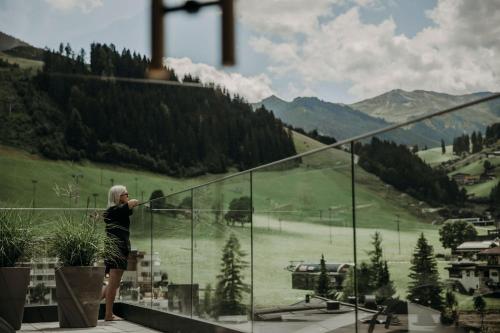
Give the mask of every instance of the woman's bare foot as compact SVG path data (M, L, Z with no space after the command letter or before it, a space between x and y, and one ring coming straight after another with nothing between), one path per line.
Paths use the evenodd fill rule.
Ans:
M105 316L104 320L107 321L119 321L123 320L122 318L118 317L113 314L114 315L109 316Z

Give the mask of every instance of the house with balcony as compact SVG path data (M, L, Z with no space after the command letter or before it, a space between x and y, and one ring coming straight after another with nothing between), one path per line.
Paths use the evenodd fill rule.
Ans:
M457 173L453 175L452 174L451 178L456 181L458 185L471 185L479 183L480 179L480 177L466 173Z
M481 294L485 294L500 291L500 247L496 246L477 252L475 260L468 260L470 259L461 260L451 263L451 266L445 268L449 271L449 280L454 282L456 287L463 292L472 294L475 292L480 292Z
M57 258L40 258L26 262L21 263L21 267L30 267L30 282L28 288L28 292L26 299L27 304L35 303L50 304L54 303L56 294L55 274L54 269L57 263Z
M500 238L496 238L492 240L472 241L468 241L461 244L452 253L458 256L469 258L476 259L476 255L480 252L494 247L498 247L500 244Z

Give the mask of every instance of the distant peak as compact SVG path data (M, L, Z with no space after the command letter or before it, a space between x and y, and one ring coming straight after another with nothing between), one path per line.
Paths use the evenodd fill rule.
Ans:
M273 94L273 95L270 96L265 98L261 101L261 103L270 102L285 102L284 100L280 98Z
M310 96L299 97L301 96L294 98L293 102L300 101L321 101L318 97Z

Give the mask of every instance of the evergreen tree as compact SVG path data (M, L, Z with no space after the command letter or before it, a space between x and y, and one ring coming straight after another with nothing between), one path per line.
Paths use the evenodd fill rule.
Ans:
M493 187L490 193L489 200L490 198L490 208L498 213L500 209L500 181L499 181L496 186Z
M454 293L451 289L447 289L445 295L445 302L444 307L441 313L441 322L448 325L453 323L456 322L457 316L457 312L456 307L458 304Z
M332 291L330 280L326 266L324 255L322 254L320 262L320 272L315 290L316 294L323 297L329 297Z
M221 268L220 273L217 277L217 283L213 305L213 314L216 319L222 315L238 315L246 313L247 307L242 303L243 293L248 291L248 285L243 282L243 270L249 265L242 258L247 255L241 249L239 241L234 234L231 234L223 250L221 261Z
M368 254L370 257L370 274L371 280L368 284L377 297L378 301L381 302L395 294L395 289L393 283L390 278L387 262L383 260L382 239L381 235L377 230L372 237L373 250L369 251Z
M387 262L388 261L384 261L382 270L379 277L378 284L377 288L375 292L377 297L377 301L380 303L386 300L391 298L396 292L393 281L391 280Z
M441 294L442 292L442 288L439 281L439 275L436 262L433 251L433 247L429 245L423 233L422 233L418 239L411 264L409 277L411 281L409 285L408 293L407 297L410 301L439 310L442 308L443 302Z
M492 164L489 160L485 160L483 164L483 174L486 174L493 169L494 169L495 166L493 165Z
M383 252L381 244L382 240L380 233L377 230L373 236L372 235L372 240L371 244L373 245L373 250L367 252L370 257L370 267L371 273L370 275L372 280L369 285L375 289L381 287L380 280L384 272L383 256Z
M363 262L361 262L359 270L357 275L358 287L358 291L359 295L364 295L371 294L373 291L373 287L372 280L370 276L371 272L371 268L370 267L367 263Z
M441 146L442 154L445 154L446 152L446 148L444 139L441 139Z

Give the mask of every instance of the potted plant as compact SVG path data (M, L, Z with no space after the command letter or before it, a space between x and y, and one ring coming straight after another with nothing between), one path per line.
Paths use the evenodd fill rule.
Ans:
M9 330L19 330L21 326L24 310L25 301L29 283L30 275L30 267L16 267L20 259L26 257L28 250L30 250L33 240L33 234L32 225L29 217L20 211L12 210L0 210L0 320L0 329ZM11 327L1 327L7 325Z
M105 272L105 268L96 264L108 253L116 253L116 246L107 239L104 230L104 223L99 223L99 219L94 216L85 216L81 219L75 219L68 216L63 216L50 241L50 252L57 258L59 264L55 271L56 283L56 296L58 307L59 324L61 328L76 328L95 327L97 323L101 293Z

